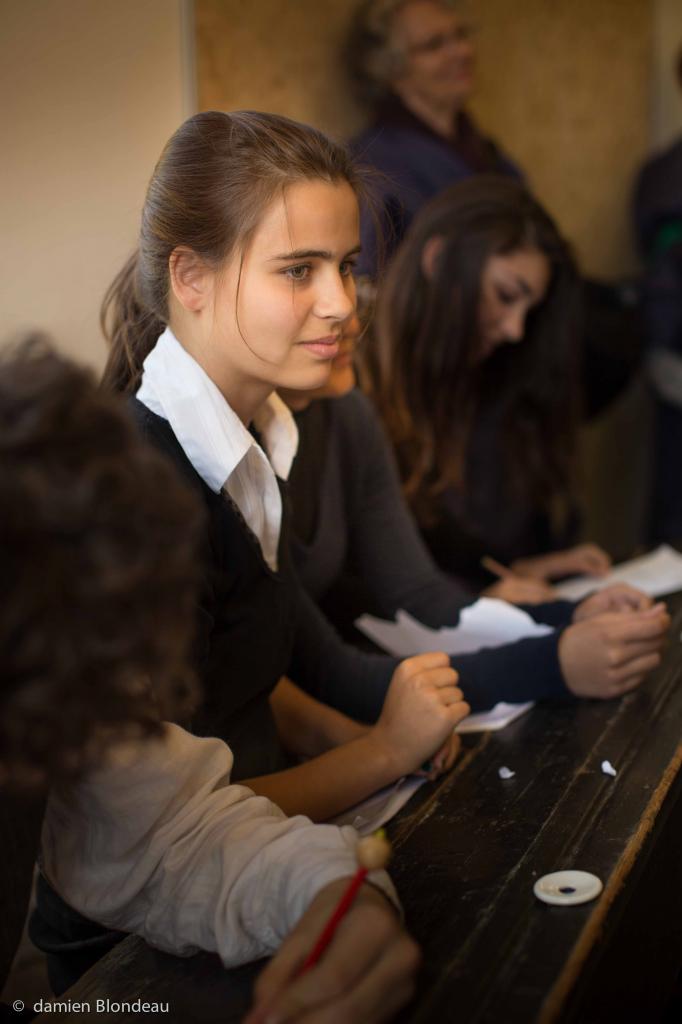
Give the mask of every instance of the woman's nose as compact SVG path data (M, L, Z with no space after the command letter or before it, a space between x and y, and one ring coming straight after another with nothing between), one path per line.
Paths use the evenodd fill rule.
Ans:
M512 311L506 316L503 326L503 331L505 340L511 343L518 343L523 339L525 328L525 314L521 311Z
M321 317L342 321L347 320L355 310L355 285L352 278L336 273L328 275L321 284L314 310Z

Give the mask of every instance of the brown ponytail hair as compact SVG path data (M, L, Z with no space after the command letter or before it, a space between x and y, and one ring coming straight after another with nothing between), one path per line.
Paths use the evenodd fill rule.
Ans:
M361 174L355 167L347 150L317 130L282 116L251 111L231 112L207 111L187 119L167 143L152 175L143 208L138 251L131 257L110 286L103 301L100 319L110 350L102 385L109 390L131 393L138 388L144 361L168 322L169 258L177 246L187 246L216 269L227 257L243 251L268 205L292 183L310 180L348 183L359 197L364 199L366 191Z

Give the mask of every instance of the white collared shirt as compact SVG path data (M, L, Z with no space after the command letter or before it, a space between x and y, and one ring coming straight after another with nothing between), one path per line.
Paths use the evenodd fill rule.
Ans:
M254 422L268 455L258 444L205 371L183 347L170 329L166 328L143 363L143 377L136 397L152 412L166 419L195 470L215 493L225 491L238 507L245 521L259 540L265 561L274 572L277 568L277 553L282 521L282 501L275 474L286 481L298 444L298 433L292 413L274 392L259 410Z

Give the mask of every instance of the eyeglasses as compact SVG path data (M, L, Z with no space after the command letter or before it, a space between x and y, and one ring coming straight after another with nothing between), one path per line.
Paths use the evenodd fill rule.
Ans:
M422 41L414 43L406 48L406 52L413 55L434 53L445 48L452 43L461 44L470 42L475 34L475 30L472 25L464 23L457 26L450 31L436 34Z

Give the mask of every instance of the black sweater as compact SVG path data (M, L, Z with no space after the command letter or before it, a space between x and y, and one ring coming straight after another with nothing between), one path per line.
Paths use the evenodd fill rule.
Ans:
M332 613L339 611L341 603L356 602L355 612L369 611L391 618L400 607L433 628L456 625L461 609L475 599L471 592L438 569L420 537L403 499L395 460L380 423L368 399L357 390L342 398L314 402L296 417L301 441L289 481L293 510L293 555L300 578L309 593ZM476 711L502 700L524 700L567 695L557 657L558 634L452 658L467 699ZM570 620L574 606L568 601L525 608L538 621L561 627ZM338 614L339 625L347 626L345 614ZM347 586L349 577L363 586Z
M174 463L202 500L208 518L202 556L205 568L203 591L199 607L198 666L206 698L189 726L197 734L219 736L229 743L235 756L235 779L266 773L285 766L286 760L277 737L267 698L281 676L286 675L315 697L363 721L376 720L398 659L363 653L343 643L296 580L289 554L286 484L281 483L284 513L278 553L279 571L273 572L263 558L259 542L227 495L214 493L194 470L167 421L151 412L136 399L130 400L135 419L143 434Z
M132 398L132 412L143 434L174 463L202 500L208 516L204 548L205 584L197 614L199 625L198 666L205 693L204 704L189 725L198 734L219 736L229 743L235 755L234 779L271 772L287 765L277 734L267 698L282 675L287 675L307 693L357 719L371 723L377 718L398 659L363 652L343 642L299 582L289 555L289 523L286 486L280 480L285 506L279 547L278 572L272 572L263 559L260 546L234 504L223 494L215 494L194 470L167 422ZM451 659L460 674L467 698L475 709L488 708L501 699L527 699L565 694L556 654L555 636Z

